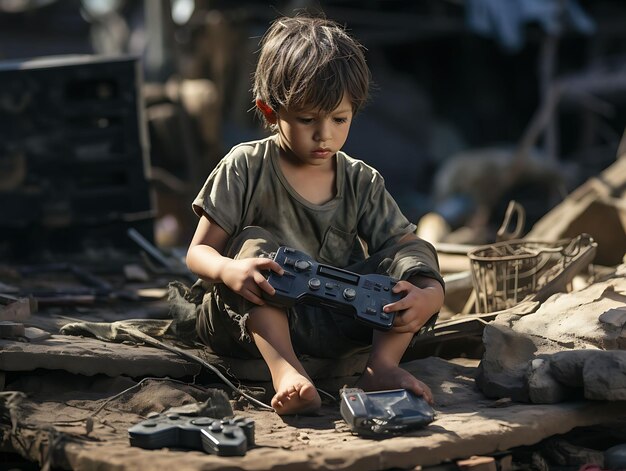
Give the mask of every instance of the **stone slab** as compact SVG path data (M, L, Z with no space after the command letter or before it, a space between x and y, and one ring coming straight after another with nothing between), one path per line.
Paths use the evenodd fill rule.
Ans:
M178 378L197 374L201 370L199 365L183 359L176 354L150 347L120 343L106 342L93 338L58 335L51 335L49 338L34 342L23 342L8 340L0 340L0 371L30 371L40 368L50 370L64 370L72 373L90 376L101 374L112 376L126 375L132 377L151 376L167 376Z

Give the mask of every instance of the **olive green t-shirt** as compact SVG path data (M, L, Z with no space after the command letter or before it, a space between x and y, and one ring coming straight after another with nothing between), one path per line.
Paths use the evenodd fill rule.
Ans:
M279 150L277 135L237 145L220 161L210 175L193 203L193 209L199 216L206 213L233 238L246 226L260 226L274 235L280 244L302 250L321 262L342 268L365 258L361 240L365 243L369 253L374 253L394 244L407 234L415 231L416 226L408 221L385 188L384 180L378 171L359 160L350 157L341 151L336 154L337 168L335 197L324 204L313 204L297 193L284 176L279 165Z

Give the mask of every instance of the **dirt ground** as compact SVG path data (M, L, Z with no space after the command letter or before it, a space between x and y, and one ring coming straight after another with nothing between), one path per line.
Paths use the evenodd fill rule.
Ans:
M403 365L432 385L437 399L436 420L425 428L400 436L377 440L368 439L352 434L341 417L336 403L328 402L317 416L281 417L272 412L252 408L244 401L232 401L235 414L255 420L255 445L242 457L220 457L199 452L172 449L148 450L129 446L127 429L153 412L161 412L172 407L206 401L208 394L206 386L196 386L170 379L154 379L138 384L127 378L112 378L101 375L89 378L61 372L23 374L13 384L15 388L29 391L26 397L14 398L10 416L15 426L13 433L4 435L3 449L11 448L43 464L78 470L97 469L109 470L166 469L173 467L192 470L225 469L257 470L272 469L299 470L303 469L380 470L397 468L406 469L444 463L475 455L490 455L517 447L535 444L547 437L566 433L574 428L609 423L615 418L626 415L626 403L597 403L589 401L551 405L516 404L486 399L475 389L472 378L477 362L464 360L450 361L430 357Z

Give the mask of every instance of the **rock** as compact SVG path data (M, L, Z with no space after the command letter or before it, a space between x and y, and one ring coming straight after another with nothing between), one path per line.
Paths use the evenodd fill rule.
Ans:
M618 401L626 400L626 351L601 351L589 357L585 362L583 370L584 392L587 399Z
M483 334L483 342L485 346L485 353L478 368L476 383L480 390L488 397L494 398L511 397L514 401L528 402L529 398L526 374L529 361L534 359L537 348L530 337L503 326L490 324L485 327Z
M536 312L526 315L514 324L512 328L516 331L535 336L546 343L546 348L540 348L542 353L550 353L548 349L555 351L568 349L586 349L593 347L605 350L619 349L623 323L619 325L620 315L616 310L624 310L623 295L618 294L626 290L626 278L617 277L606 281L593 284L581 291L554 295L544 302Z
M595 354L599 350L569 350L552 354L549 358L551 374L559 383L575 388L583 387L583 369L585 361L589 356Z
M595 350L575 350L560 352L552 355L549 360L551 373L556 380L565 385L583 388L585 398L597 400L626 400L626 351L616 350L611 351Z
M568 396L568 392L563 385L556 381L550 373L550 362L543 358L537 358L530 361L527 374L528 388L530 402L538 404L554 404L562 401Z
M492 323L485 328L483 338L485 349L476 380L477 385L486 396L499 398L510 397L514 400L541 403L550 403L577 398L583 395L586 399L617 401L626 400L626 351L619 348L626 346L626 309L624 303L626 288L626 266L619 266L610 278L599 281L580 291L553 295L534 312L523 315L498 315Z

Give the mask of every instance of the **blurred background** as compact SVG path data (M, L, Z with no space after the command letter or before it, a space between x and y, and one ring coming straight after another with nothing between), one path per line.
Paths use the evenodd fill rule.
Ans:
M274 17L305 11L322 14L343 24L364 45L375 83L370 103L355 119L345 151L379 169L405 214L416 223L432 218L424 232L441 241L477 244L493 241L509 201L516 200L526 209L525 230L581 183L615 162L626 121L626 2L619 0L337 0L333 1L173 0L0 0L0 175L0 225L3 229L5 251L15 251L15 244L54 228L86 225L99 231L106 217L129 225L142 221L141 232L160 247L186 247L197 224L190 203L213 167L234 144L266 135L252 110L251 80L260 38ZM145 179L118 169L105 179L102 166L82 182L107 217L94 215L92 202L81 214L70 193L82 169L75 162L94 159L93 135L112 140L117 129L124 133L125 151L109 144L98 147L101 164L113 153L124 168L137 166ZM91 65L69 57L66 62L48 64L24 59L87 54L101 57ZM116 207L107 207L107 191L94 191L114 184L123 187ZM62 122L38 142L35 138L53 116L64 116ZM80 105L91 98L102 104L116 96L118 107ZM62 231L58 239L75 248L77 241ZM50 143L71 142L52 155ZM129 127L123 119L136 112L137 122ZM114 58L131 58L131 68L127 68ZM63 101L48 84L59 84ZM49 181L53 167L60 180ZM35 155L50 167L35 164Z

